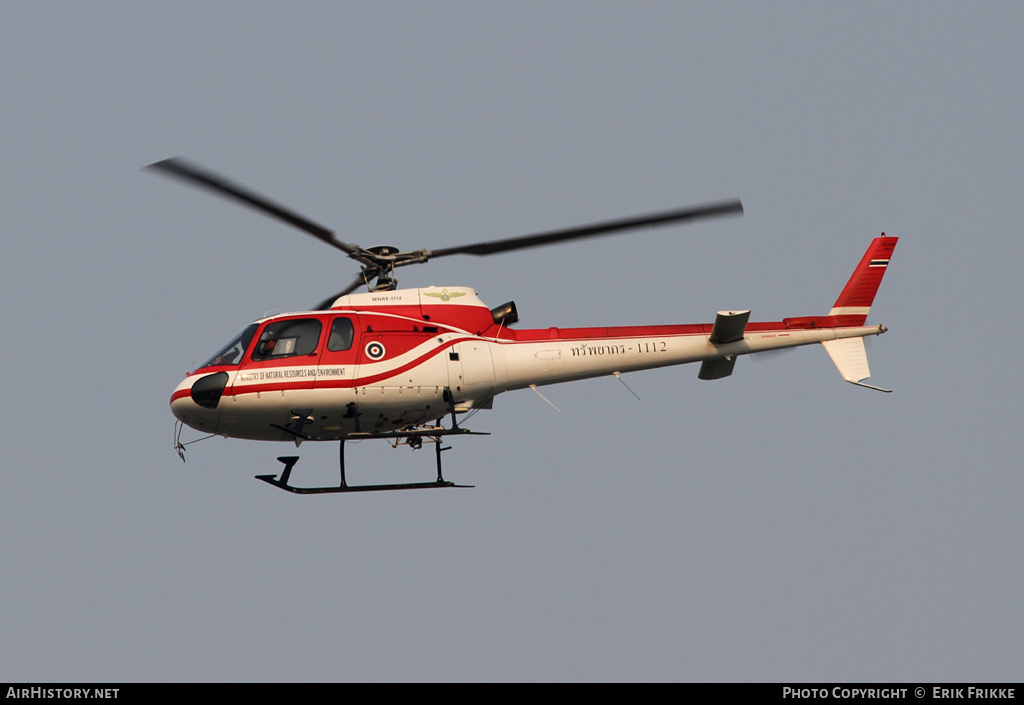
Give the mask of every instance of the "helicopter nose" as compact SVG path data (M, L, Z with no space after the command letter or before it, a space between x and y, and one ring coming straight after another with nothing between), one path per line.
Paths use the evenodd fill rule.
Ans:
M174 392L171 399L171 410L175 417L192 428L214 433L219 415L217 408L229 378L227 372L219 372L199 377L193 380L186 379Z
M216 409L228 380L228 374L224 371L202 376L192 384L190 395L193 401L200 406L209 409Z

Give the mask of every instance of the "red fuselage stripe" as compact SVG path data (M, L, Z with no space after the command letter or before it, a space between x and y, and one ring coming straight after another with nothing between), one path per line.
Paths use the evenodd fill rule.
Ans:
M466 336L447 341L401 366L373 375L345 380L292 381L269 384L257 384L233 386L224 392L233 396L277 391L320 388L327 389L349 388L365 386L402 374L461 342L484 339L502 345L514 345L518 343L559 342L569 342L581 340L607 340L634 337L697 336L710 334L714 324L677 324L673 325L569 328L532 329L512 331L514 338L506 339ZM786 332L788 326L783 322L749 323L745 331L752 332L775 331ZM172 395L172 402L190 395L190 389L178 389ZM225 366L205 368L210 371L225 371L236 368ZM295 358L295 367L302 367L301 358ZM198 369L193 375L201 374Z
M286 382L270 384L254 384L228 388L225 393L233 396L286 390L307 389L318 388L349 388L369 385L379 381L393 377L421 364L430 358L461 342L475 339L471 337L464 337L451 340L431 350L401 366L373 375L346 380L325 380L294 382ZM182 389L173 392L171 402L190 395L190 389ZM212 371L230 369L223 366L215 368L206 368ZM305 366L297 363L296 367ZM303 360L300 356L295 360Z

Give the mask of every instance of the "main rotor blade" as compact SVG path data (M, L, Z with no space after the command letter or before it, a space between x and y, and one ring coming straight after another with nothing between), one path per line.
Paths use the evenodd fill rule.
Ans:
M329 310L336 299L349 294L366 284L366 279L360 274L349 286L324 300L315 306L312 310L316 311L325 310Z
M221 176L203 169L181 158L175 157L156 162L147 167L212 191L222 196L238 201L314 236L322 241L339 249L360 261L365 263L361 248L335 239L332 231L258 194L232 182Z
M666 225L674 223L744 212L740 200L729 201L634 217L498 240L434 250L427 253L430 259L455 254L487 255L519 249L547 245L569 240L616 233L639 228Z

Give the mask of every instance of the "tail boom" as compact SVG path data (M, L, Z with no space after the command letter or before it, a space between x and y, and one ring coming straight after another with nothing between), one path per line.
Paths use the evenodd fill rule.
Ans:
M504 391L681 364L701 362L698 378L708 381L731 376L737 357L760 352L822 343L845 380L860 386L881 389L861 382L870 376L862 338L887 332L884 325L866 326L866 319L898 238L883 235L873 240L828 315L792 317L773 322L749 322L750 311L719 311L714 324L510 330L494 340L496 349L492 354L507 374Z

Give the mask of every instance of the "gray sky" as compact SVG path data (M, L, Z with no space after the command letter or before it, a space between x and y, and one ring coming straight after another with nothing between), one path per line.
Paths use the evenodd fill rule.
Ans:
M1020 325L1022 204L1024 11L1018 3L303 2L125 3L8 2L0 5L0 215L5 374L0 491L0 680L1019 680L1024 659ZM494 435L456 440L445 473L475 490L316 497L291 496L253 480L295 446L215 439L191 446L184 465L173 452L169 393L183 374L265 312L307 308L352 279L354 265L314 239L214 197L138 170L172 155L185 155L283 202L363 246L441 247L739 196L746 216L486 259L452 257L402 272L402 285L472 285L491 306L515 298L525 327L710 322L718 309L753 308L753 320L826 313L870 240L882 231L902 237L869 319L891 330L868 346L874 383L897 390L889 396L845 385L820 346L738 364L732 378L703 383L692 365L625 376L642 403L611 377L545 389L562 414L527 390L500 397L469 426ZM431 478L433 455L367 442L349 446L350 479L367 483ZM336 445L303 444L295 481L312 484L336 478Z

